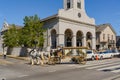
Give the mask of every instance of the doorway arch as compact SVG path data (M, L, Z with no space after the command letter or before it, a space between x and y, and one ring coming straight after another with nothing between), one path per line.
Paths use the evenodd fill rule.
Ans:
M76 46L79 47L83 45L83 32L82 31L78 31L76 34Z
M87 47L90 49L92 49L92 33L91 32L87 32L86 37Z
M72 45L72 40L73 34L72 30L68 29L65 31L65 40L64 38L65 42L65 47L71 47Z
M57 34L55 29L54 29L52 30L51 31L51 48L54 49L57 47Z

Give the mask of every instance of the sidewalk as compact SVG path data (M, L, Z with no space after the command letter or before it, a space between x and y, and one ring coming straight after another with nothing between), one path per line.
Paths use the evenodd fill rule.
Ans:
M7 55L7 57L17 59L24 60L28 61L30 59L27 57L21 57L13 55ZM0 56L4 56L1 54L0 52Z
M0 64L4 65L7 64L12 64L12 62L8 61L7 61L4 59L0 59Z
M17 59L24 60L28 61L30 59L27 57L22 57L11 55L7 55L7 57L13 58Z
M16 59L29 61L29 57L21 57L13 55L7 55L7 57ZM65 62L70 63L71 57L64 57L66 58L62 59L61 63L62 62L63 63L67 63ZM0 56L4 56L1 54L0 52Z

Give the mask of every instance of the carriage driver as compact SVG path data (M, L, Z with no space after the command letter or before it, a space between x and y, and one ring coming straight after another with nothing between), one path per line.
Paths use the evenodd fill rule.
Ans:
M59 51L57 52L61 52L63 56L64 53L63 48L63 47L58 46L57 50Z

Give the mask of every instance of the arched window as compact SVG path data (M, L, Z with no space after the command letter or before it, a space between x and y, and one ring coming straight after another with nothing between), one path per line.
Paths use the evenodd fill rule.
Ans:
M90 49L92 49L92 33L91 32L87 32L86 37L87 42L86 40L87 43L87 47Z
M65 32L65 47L71 47L72 45L72 36L73 34L71 30L69 29L68 28Z
M81 31L78 31L76 35L76 43L77 47L82 46L83 42L82 44L83 34Z
M68 10L71 6L70 3L71 5L70 0L67 0L67 8Z
M77 6L80 10L81 8L81 0L77 0Z
M54 49L55 49L57 44L57 40L56 36L57 38L56 30L54 28L51 32L51 41L52 45L51 48Z

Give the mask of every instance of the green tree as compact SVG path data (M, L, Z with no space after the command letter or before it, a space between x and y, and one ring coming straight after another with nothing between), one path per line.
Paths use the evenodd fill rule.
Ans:
M25 45L24 46L28 47L32 47L36 46L39 47L43 47L44 39L44 35L45 29L43 28L43 24L40 20L40 18L36 15L32 16L25 16L24 21L24 27L21 32L22 37L21 35L20 40L21 38L20 42L21 41L20 43Z
M18 43L19 41L18 30L14 24L4 33L3 39L4 45L7 47L11 47L12 48L20 45Z

